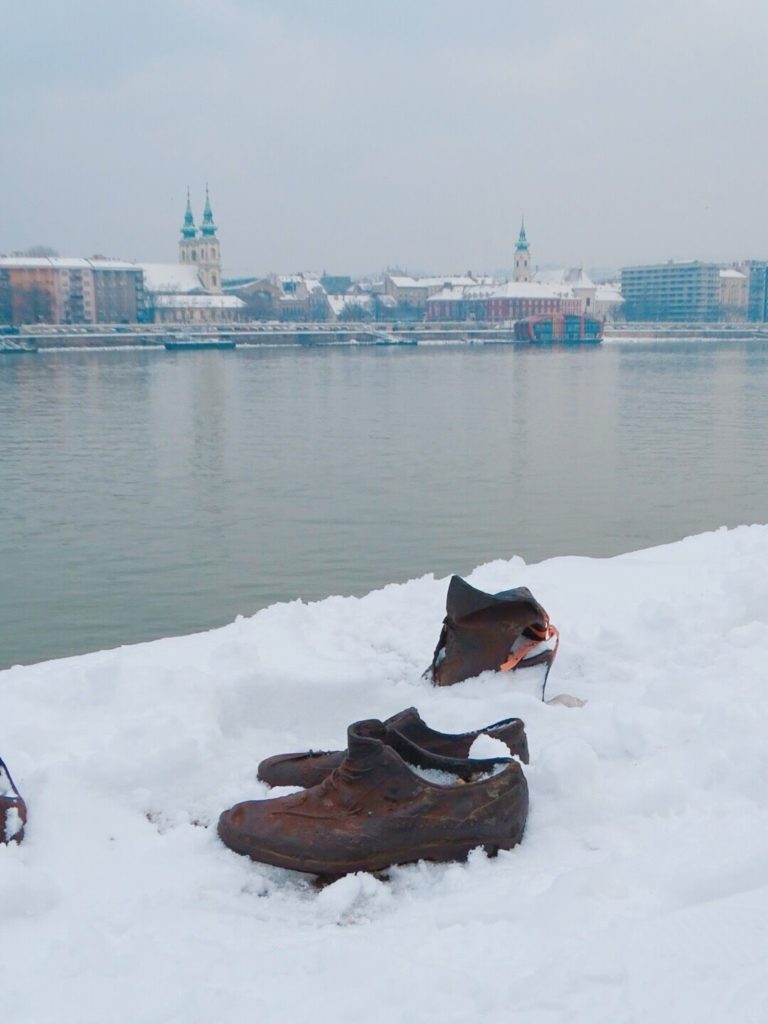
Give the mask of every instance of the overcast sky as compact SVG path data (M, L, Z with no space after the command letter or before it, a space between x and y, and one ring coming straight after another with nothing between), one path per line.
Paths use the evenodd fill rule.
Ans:
M147 261L174 261L188 182L199 220L207 179L221 240L225 273L318 270L359 273L394 266L445 272L509 267L522 213L537 264L607 267L677 258L730 259L768 256L767 6L763 0L578 0L473 0L23 0L3 0L0 42L0 253L47 243L67 255L104 254Z

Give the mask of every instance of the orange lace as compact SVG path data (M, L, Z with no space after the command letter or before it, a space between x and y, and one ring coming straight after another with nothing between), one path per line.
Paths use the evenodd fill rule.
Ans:
M541 643L554 637L555 641L551 658L552 662L556 655L559 644L559 633L555 626L547 619L544 628L540 629L534 626L527 627L535 634L535 638L515 651L511 653L505 662L499 666L499 671L510 671L516 668L525 657L536 647Z

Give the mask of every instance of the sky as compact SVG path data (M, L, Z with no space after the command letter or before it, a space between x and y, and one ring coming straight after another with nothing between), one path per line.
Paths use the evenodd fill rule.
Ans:
M4 0L0 49L0 253L45 244L68 256L100 254L145 261L175 261L187 185L199 221L207 180L227 275L321 269L331 273L373 274L389 266L443 273L509 268L523 214L535 264L601 268L685 258L725 261L768 257L767 141L762 114L768 83L768 6L761 0L600 0L515 2L505 0L189 0Z

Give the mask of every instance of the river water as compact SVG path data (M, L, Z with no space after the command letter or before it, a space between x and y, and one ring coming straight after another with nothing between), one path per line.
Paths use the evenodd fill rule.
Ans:
M768 343L656 341L549 350L513 345L386 347L240 348L233 352L65 351L0 357L0 667L215 627L276 601L356 593L430 572L442 576L517 553L530 562L564 553L606 556L726 525L768 520Z

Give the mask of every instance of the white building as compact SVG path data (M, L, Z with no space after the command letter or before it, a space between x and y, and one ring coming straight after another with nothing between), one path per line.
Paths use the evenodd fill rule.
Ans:
M749 281L748 276L736 267L720 268L719 275L719 285L721 318L728 320L743 320L747 319Z

